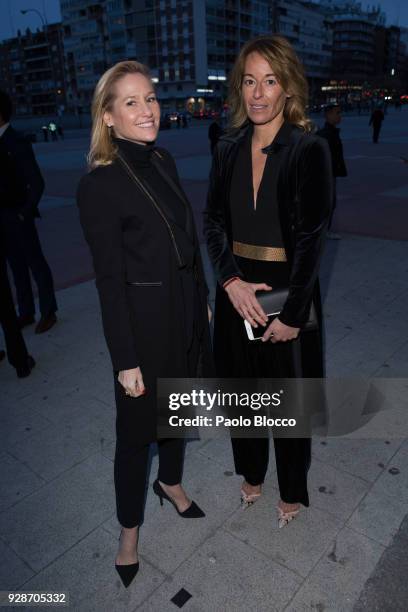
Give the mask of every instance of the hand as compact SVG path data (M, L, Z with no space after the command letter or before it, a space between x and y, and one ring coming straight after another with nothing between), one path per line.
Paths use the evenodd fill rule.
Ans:
M241 317L249 322L255 329L259 324L263 326L267 323L268 319L263 309L256 298L255 291L263 290L268 291L273 288L265 283L250 283L237 279L230 283L225 289L232 304Z
M211 308L209 304L207 304L208 320L208 321L210 324L213 317L213 314Z
M262 337L262 341L265 342L269 340L273 343L282 342L286 342L291 340L296 339L300 332L300 328L291 327L283 323L277 318L275 318L268 327Z
M132 397L136 398L146 393L146 390L143 381L142 373L140 367L131 369L120 371L118 376L118 380L120 384L124 387L126 394Z

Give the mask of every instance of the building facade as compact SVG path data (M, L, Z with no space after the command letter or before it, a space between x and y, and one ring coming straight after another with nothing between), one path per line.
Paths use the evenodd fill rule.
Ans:
M97 3L92 0L61 0L67 72L69 76L68 103L83 110L89 109L94 86L104 69L123 59L135 59L148 65L157 84L157 90L164 110L179 110L202 111L209 107L221 108L227 96L227 79L238 52L245 42L256 35L277 32L289 39L303 63L310 87L311 99L317 101L323 85L332 81L361 90L364 85L393 72L404 77L407 61L406 36L401 28L385 26L385 15L379 7L363 8L361 2L353 0L103 0Z
M61 5L67 70L69 75L69 99L72 106L85 110L89 107L96 82L106 68L123 59L135 59L148 65L157 83L157 90L164 109L187 109L193 112L203 110L207 106L220 107L226 95L226 77L242 44L254 35L270 32L271 4L269 0L108 0L96 3L92 0L62 0Z
M28 28L23 35L19 30L17 37L0 42L0 88L6 90L12 96L15 113L21 115L61 115L67 109L67 83L64 62L63 39L62 27L60 23L45 25L42 31L31 32Z
M0 44L0 77L2 86L12 92L19 114L55 114L62 109L79 114L89 112L95 85L104 71L117 62L126 59L135 59L148 65L154 78L163 110L186 110L202 114L206 109L221 109L227 97L227 79L236 57L243 44L253 36L274 32L282 34L292 43L305 68L309 83L312 102L318 102L324 87L327 92L340 88L362 90L368 83L392 77L400 90L408 75L408 30L394 26L386 27L384 13L378 8L365 9L355 0L192 0L61 0L62 24L48 25L44 31L30 32Z
M334 1L322 0L321 6L333 23L332 77L338 80L347 80L353 83L360 83L375 75L376 63L375 59L376 51L375 37L377 27L385 27L385 15L379 7L363 10L360 2L353 0L340 0Z
M275 0L272 4L272 11L271 30L279 33L286 37L293 45L304 66L309 83L311 98L315 96L316 92L330 76L332 64L333 29L331 20L317 3L298 0Z
M124 3L128 56L133 57L149 65L158 82L157 89L164 108L186 109L192 112L204 111L207 106L220 108L226 95L226 79L240 48L247 40L255 35L268 32L270 27L270 2L265 0L130 0Z
M64 38L64 46L66 67L68 78L68 102L70 109L78 113L88 112L94 88L99 77L111 63L108 41L106 2L95 2L91 0L62 0L61 9Z

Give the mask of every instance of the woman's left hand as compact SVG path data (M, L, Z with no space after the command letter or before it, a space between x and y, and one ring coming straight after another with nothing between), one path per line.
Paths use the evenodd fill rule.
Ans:
M272 322L267 328L262 338L262 342L270 341L273 343L282 342L286 342L297 338L300 332L300 328L291 327L283 323L276 317Z

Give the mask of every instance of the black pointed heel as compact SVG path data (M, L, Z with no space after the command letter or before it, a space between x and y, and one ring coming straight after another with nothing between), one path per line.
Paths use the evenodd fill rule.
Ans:
M115 564L115 567L120 577L123 584L126 588L130 585L137 573L139 569L139 562L131 564L125 565L119 565Z
M153 491L159 498L161 506L163 506L163 499L168 500L174 507L179 515L184 518L201 518L205 516L205 514L196 503L192 501L189 507L184 511L180 512L175 502L168 496L159 483L158 479L156 479L153 484Z
M126 588L130 585L137 573L139 569L139 562L125 565L119 565L115 563L115 568L119 575L123 584ZM120 541L121 535L120 533L118 540Z

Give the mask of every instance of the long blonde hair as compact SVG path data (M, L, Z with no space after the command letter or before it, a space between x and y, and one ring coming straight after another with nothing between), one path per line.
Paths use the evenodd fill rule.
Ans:
M117 149L112 140L110 130L104 121L104 113L111 110L115 97L114 89L117 82L122 78L129 74L141 74L151 79L148 67L136 61L123 61L116 64L105 72L100 78L96 86L92 103L92 128L90 149L87 158L88 164L91 169L101 165L107 165L111 164L116 154Z
M231 110L230 119L230 127L234 128L241 127L248 118L242 95L242 83L246 59L250 54L255 52L262 56L270 65L279 83L283 89L290 97L286 101L283 113L285 120L300 127L306 131L311 131L312 123L307 117L305 111L308 99L308 86L303 67L292 46L286 38L280 35L273 34L256 37L245 44L240 51L229 77L229 93L228 102Z

